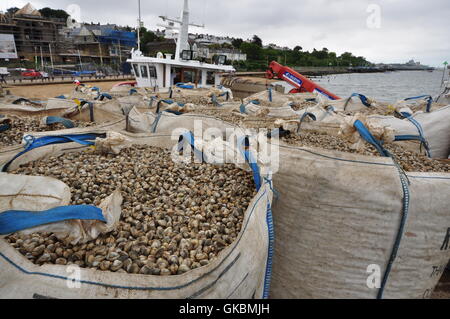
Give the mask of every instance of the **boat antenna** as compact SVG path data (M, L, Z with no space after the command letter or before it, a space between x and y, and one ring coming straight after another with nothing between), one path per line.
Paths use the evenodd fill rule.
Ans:
M138 0L138 26L137 30L138 44L138 51L141 51L141 46L140 33L142 25L141 18L141 2L142 1Z

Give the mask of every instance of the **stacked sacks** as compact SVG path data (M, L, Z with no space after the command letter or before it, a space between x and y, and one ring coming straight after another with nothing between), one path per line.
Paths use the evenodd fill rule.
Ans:
M16 146L22 144L25 136L31 134L34 132L45 132L62 130L69 128L79 127L79 128L92 126L92 123L73 121L59 117L53 116L48 116L40 118L10 116L0 117L0 129L1 133L0 138L0 147Z
M190 88L189 84L185 85L177 85L170 89L168 96L169 99L173 99L180 103L186 104L187 103L192 103L196 105L220 104L224 102L233 101L233 95L230 89L226 88L222 86L210 88L200 88L196 89Z
M164 277L145 274L133 274L105 272L88 269L80 269L81 280L79 289L67 289L66 280L66 267L55 265L44 265L40 267L32 264L4 240L0 240L0 261L2 268L2 296L29 298L35 296L85 298L91 297L102 298L227 298L260 298L267 297L270 280L270 261L268 251L270 227L267 223L270 213L271 192L270 181L259 178L254 180L259 190L251 201L242 221L242 228L236 239L218 255L216 259L204 266L173 277ZM76 148L80 150L88 147L89 143L83 148L75 143L69 142L64 144L50 144L39 148L39 152L31 151L17 159L18 163L12 163L8 168L13 169L21 164L54 155L67 153ZM130 136L133 144L147 145L147 147L165 147L172 144L171 139L165 135L142 135L134 137ZM24 193L13 195L16 203L21 204L20 209L32 209L25 201L21 200ZM182 147L186 149L193 145L192 135L184 135ZM90 137L80 136L73 141L91 141L97 136L101 139L106 136L95 135ZM47 208L65 204L61 201L54 201ZM117 139L117 134L107 134L106 138ZM40 274L29 277L29 273ZM255 176L259 174L258 170L254 170ZM13 244L17 247L17 238ZM31 183L29 191L33 190ZM115 143L102 143L106 145ZM17 178L30 178L18 176ZM181 144L177 144L178 150Z
M403 119L396 117L379 116L373 115L370 118L394 129L396 135L399 140L408 140L417 141L410 148L418 152L425 148L431 158L448 158L450 151L450 125L447 123L450 116L450 106L446 106L429 112L425 112L421 111L413 112L409 109L401 109L398 113Z
M442 273L434 270L444 268L450 256L450 252L445 245L449 231L449 204L450 176L447 165L423 158L425 165L410 162L410 157L421 158L387 142L393 139L393 130L370 122L357 117L343 119L340 137L300 130L300 143L278 143L280 150L280 167L274 176L274 185L280 196L274 207L277 238L275 247L274 272L271 298L429 298ZM397 152L408 158L391 159L390 154ZM370 150L361 144L361 140L370 142ZM371 155L379 151L383 157ZM378 140L385 139L385 148ZM317 147L303 146L316 143ZM340 148L346 152L332 151ZM436 173L430 173L434 166ZM416 167L423 172L415 172Z
M132 108L127 117L127 126L126 131L134 133L150 133L171 134L177 129L185 129L191 131L202 131L208 129L217 129L223 132L228 128L232 128L236 126L231 123L227 123L213 116L192 113L180 114L175 114L171 112L161 111L157 112L156 114L151 112L142 113L136 108Z
M66 110L74 105L72 101L57 99L50 99L46 102L39 101L39 103L31 101L27 99L15 97L10 99L6 99L3 103L0 104L0 114L6 115L27 116L59 116Z
M273 90L270 87L268 90L255 94L243 100L243 102L238 109L234 110L245 116L267 117L281 119L290 119L298 117L298 111L309 107L315 106L317 104L315 95L311 94L292 94L286 95Z
M326 101L322 100L316 107L308 108L298 112L301 118L304 118L306 123L302 124L307 129L313 129L334 134L338 133L343 122L346 117L361 114L366 114L369 120L379 124L376 125L387 126L393 129L398 143L417 153L421 153L426 152L430 158L447 158L450 151L450 127L447 120L450 115L450 106L444 106L434 107L430 100L426 99L427 103L424 109L427 111L418 111L414 112L408 108L399 108L405 104L398 103L394 106L389 108L383 104L377 103L359 94L354 94L349 99L334 101ZM313 114L315 122L311 124L308 118L303 117L308 113ZM394 114L389 116L382 114Z

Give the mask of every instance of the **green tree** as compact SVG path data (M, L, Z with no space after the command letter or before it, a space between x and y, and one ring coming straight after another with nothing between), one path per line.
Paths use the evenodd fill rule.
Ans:
M294 47L296 48L292 49L297 52L299 52L303 50L303 48L302 47L297 45L297 46Z
M143 26L140 30L140 34L141 48L143 52L143 53L147 54L149 53L148 46L149 43L158 42L160 42L164 40L164 38L158 36L153 32L149 30L148 30L144 27Z
M10 15L17 13L15 12L19 11L19 8L15 7L12 7L7 9L7 13L12 14Z
M243 42L241 46L241 49L243 53L247 54L247 58L250 60L262 60L263 58L262 51L261 47L254 43Z
M239 38L235 39L233 39L232 42L233 47L237 49L240 49L243 42L244 42L243 39Z
M256 35L254 35L252 39L252 43L256 45L261 48L262 48L263 45L262 40L261 38Z
M46 7L39 10L39 11L43 17L50 18L67 19L69 16L69 14L63 10L57 9L59 10L55 10L48 7Z

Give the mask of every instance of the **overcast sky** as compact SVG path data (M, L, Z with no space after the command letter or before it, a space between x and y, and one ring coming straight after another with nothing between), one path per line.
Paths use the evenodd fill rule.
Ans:
M450 0L429 0L425 1L407 0L224 0L190 0L191 21L200 24L205 23L206 29L191 28L190 32L232 36L246 39L255 34L259 35L265 44L272 43L293 48L298 44L306 50L327 48L340 54L348 50L357 56L361 55L373 62L406 62L412 58L425 64L440 66L445 61L450 59ZM73 3L81 7L81 19L85 22L107 22L123 25L136 25L138 0L35 0L30 2L38 9L48 6L54 8L65 9ZM159 15L180 16L183 0L141 0L143 20L147 28L155 29L160 22ZM0 0L0 9L4 10L13 6L21 7L30 1L16 0Z

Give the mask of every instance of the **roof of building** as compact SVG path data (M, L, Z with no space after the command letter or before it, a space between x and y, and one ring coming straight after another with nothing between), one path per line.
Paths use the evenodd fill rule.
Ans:
M18 10L15 14L16 15L26 15L31 16L42 17L41 13L32 5L29 3L27 3L24 7Z

